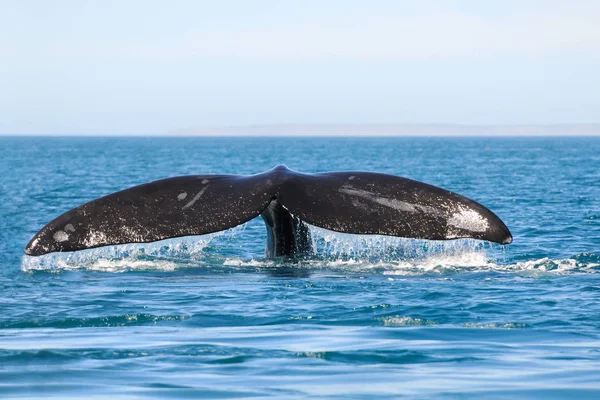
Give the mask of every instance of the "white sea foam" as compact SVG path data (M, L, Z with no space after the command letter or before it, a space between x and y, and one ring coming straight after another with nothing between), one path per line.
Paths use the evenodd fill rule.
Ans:
M390 277L430 274L495 272L517 273L530 276L559 275L574 273L594 273L600 270L600 263L581 263L573 259L556 260L547 258L503 264L489 258L485 250L451 254L437 254L413 259L383 260L373 261L369 259L351 258L325 258L305 259L294 263L292 267L309 271L326 270L347 273L383 274ZM170 257L166 258L150 257L143 253L124 256L118 258L96 257L93 252L85 257L78 255L60 255L36 257L24 256L21 268L26 272L39 270L60 271L82 269L103 272L123 272L135 270L150 270L171 271L176 269L210 265L212 267L255 267L261 269L269 269L279 264L273 260L259 259L226 258L222 263L214 264L215 260L206 261L201 254L199 257Z
M433 321L425 319L412 317L408 316L401 316L395 315L397 316L381 318L379 319L384 326L391 327L400 327L423 326L429 326L437 324Z
M463 325L466 327L472 328L493 329L518 329L527 328L527 325L522 323L482 323L478 322L476 323L468 322Z
M232 266L245 267L249 266L256 267L261 267L270 266L274 265L274 261L266 259L256 259L244 260L240 258L226 258L222 265L227 266Z
M484 242L472 240L442 241L427 241L376 235L352 235L339 233L311 226L316 255L291 261L289 267L308 271L332 271L336 273L359 273L382 274L391 277L430 274L446 274L470 272L506 272L532 276L577 273L592 273L600 271L600 263L594 254L566 259L543 258L509 263L499 248ZM173 239L153 243L110 246L70 253L54 253L39 257L23 256L22 271L33 271L37 270L54 271L81 269L106 272L122 272L134 270L152 270L171 271L178 268L203 267L253 267L266 270L288 261L263 259L261 255L246 258L235 255L220 258L214 254L221 254L221 248L211 251L211 256L205 251L212 242L218 247L225 241L245 240L235 237L246 229L245 224L237 228L215 234Z
M180 264L171 261L163 260L137 260L129 258L130 259L119 259L115 260L103 259L99 259L84 265L68 264L60 259L57 264L57 269L66 270L71 270L83 268L93 271L102 272L108 272L117 273L138 270L174 271Z
M328 268L350 272L380 273L391 277L396 276L408 276L428 274L496 272L517 273L523 275L535 276L552 275L563 275L573 273L594 273L600 271L600 263L581 263L574 259L555 260L547 258L504 264L490 258L485 250L473 251L466 251L447 254L443 253L433 254L427 256L409 259L371 261L358 259L346 259L326 260L322 263Z

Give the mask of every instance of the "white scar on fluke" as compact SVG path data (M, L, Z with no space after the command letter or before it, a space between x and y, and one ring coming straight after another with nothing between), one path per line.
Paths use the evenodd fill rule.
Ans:
M64 231L62 230L58 230L53 236L54 240L58 242L63 242L68 240L69 239L69 235Z
M64 226L64 230L58 230L58 231L54 233L53 237L56 242L64 242L68 240L70 235L66 232L75 232L75 229L73 225L69 223L70 224L68 224Z
M182 207L182 211L183 210L190 208L197 200L199 200L209 186L208 184L207 186L206 186L196 194L192 200Z
M420 211L435 214L441 214L440 210L429 206L412 204L404 201L383 197L375 196L371 193L367 191L358 189L348 185L344 185L339 190L339 192L362 198L385 206L400 211L414 213Z
M478 213L476 211L463 208L460 208L459 211L454 213L448 220L448 225L457 228L475 232L486 232L489 226L488 221Z

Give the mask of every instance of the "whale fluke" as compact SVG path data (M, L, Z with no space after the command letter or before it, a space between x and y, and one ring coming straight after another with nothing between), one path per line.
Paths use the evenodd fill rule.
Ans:
M268 229L268 256L290 255L310 251L309 231L305 223L339 232L358 234L376 234L435 240L472 238L505 244L512 243L512 236L505 224L492 212L481 204L458 194L420 182L387 174L364 172L336 172L305 174L293 171L284 166L278 166L269 171L254 175L205 175L168 178L123 190L92 201L70 210L52 221L36 234L24 250L27 255L37 256L52 252L73 251L109 245L132 243L145 243L176 237L207 234L231 228L262 215Z

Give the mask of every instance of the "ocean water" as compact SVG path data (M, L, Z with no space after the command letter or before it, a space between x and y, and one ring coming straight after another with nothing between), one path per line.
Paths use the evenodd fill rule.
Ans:
M0 141L0 398L220 398L243 397L308 398L397 398L600 398L600 138L233 138L5 138ZM255 174L281 163L300 171L361 170L391 173L423 181L466 195L489 207L506 222L514 236L514 244L504 247L471 240L432 242L375 236L351 236L312 228L319 255L291 261L264 259L265 229L260 218L222 234L165 241L147 245L128 245L34 258L22 254L29 239L52 218L84 202L127 187L170 176L211 173Z

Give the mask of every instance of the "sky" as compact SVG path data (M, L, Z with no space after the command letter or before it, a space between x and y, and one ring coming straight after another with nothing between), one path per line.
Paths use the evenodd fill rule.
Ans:
M166 1L0 0L0 134L72 134L91 135L114 134L160 134L194 127L269 124L401 123L448 124L533 124L600 123L600 0L472 1L463 0L395 1L231 1Z

